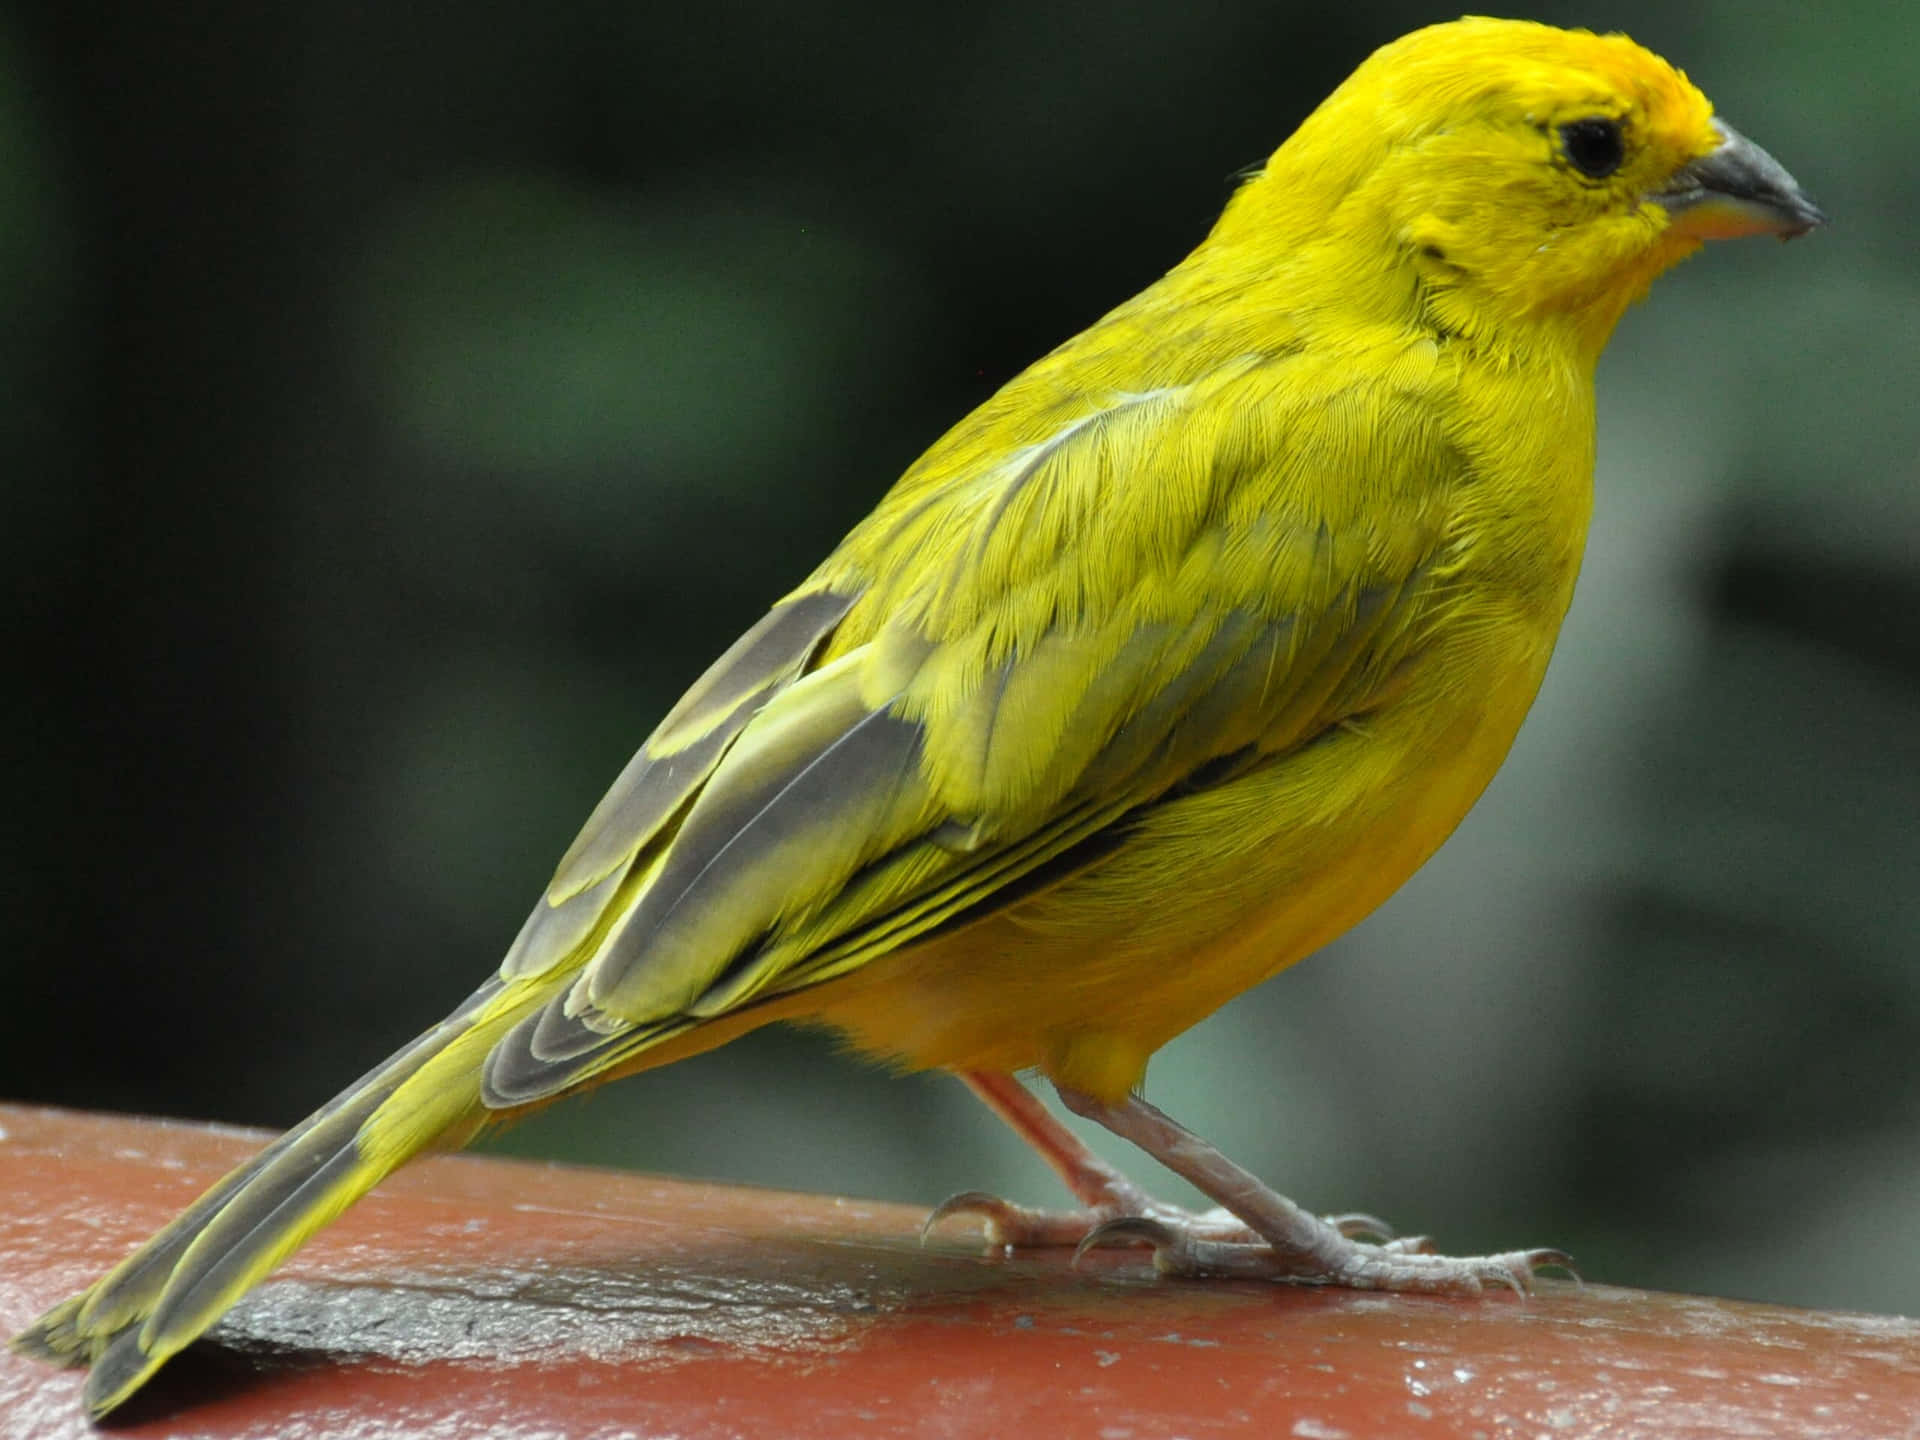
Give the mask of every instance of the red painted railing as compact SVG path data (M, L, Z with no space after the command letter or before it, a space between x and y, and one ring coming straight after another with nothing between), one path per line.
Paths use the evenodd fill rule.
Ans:
M410 1166L307 1248L205 1340L178 1358L113 1424L123 1437L686 1437L1042 1437L1047 1440L1130 1440L1229 1433L1280 1437L1733 1436L1920 1436L1920 1323L1547 1282L1533 1299L1448 1300L1156 1280L1141 1252L1099 1252L1076 1272L1061 1258L987 1259L951 1237L921 1249L916 1209L492 1160L445 1157ZM0 1324L10 1332L97 1274L261 1141L256 1134L191 1125L0 1106ZM0 1355L0 1435L41 1440L86 1435L77 1374Z

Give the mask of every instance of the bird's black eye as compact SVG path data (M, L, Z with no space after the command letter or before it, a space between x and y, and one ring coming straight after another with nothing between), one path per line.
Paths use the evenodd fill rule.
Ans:
M1590 118L1567 123L1559 127L1562 148L1570 164L1583 175L1594 180L1605 179L1617 170L1624 160L1624 142L1619 123L1609 118Z

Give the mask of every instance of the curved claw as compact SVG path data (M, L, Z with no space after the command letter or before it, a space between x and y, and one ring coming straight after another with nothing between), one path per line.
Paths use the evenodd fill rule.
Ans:
M1107 1221L1090 1229L1077 1245L1071 1263L1077 1267L1084 1255L1094 1249L1127 1244L1145 1244L1159 1251L1178 1245L1179 1235L1173 1228L1155 1219L1137 1216L1124 1216Z
M1482 1286L1488 1288L1497 1287L1509 1289L1523 1301L1530 1296L1532 1276L1523 1263L1508 1262L1494 1265L1481 1272L1478 1278Z
M1431 1235L1412 1235L1392 1238L1380 1242L1378 1248L1398 1254L1436 1254Z
M924 1246L934 1229L945 1220L961 1215L976 1217L985 1221L991 1233L997 1221L1005 1217L1010 1210L1007 1202L985 1191L969 1190L951 1195L930 1210L919 1231L919 1243Z
M1526 1260L1531 1277L1542 1269L1552 1269L1562 1271L1580 1288L1584 1288L1584 1281L1578 1270L1572 1257L1567 1253L1556 1248L1542 1248L1526 1252Z
M1483 1283L1501 1285L1512 1290L1523 1299L1531 1297L1538 1270L1545 1268L1566 1270L1578 1284L1582 1282L1573 1267L1571 1257L1558 1249L1542 1248L1523 1252L1512 1252L1493 1258L1497 1263L1480 1277Z
M1360 1212L1352 1212L1325 1216L1323 1220L1349 1239L1370 1238L1380 1242L1394 1242L1398 1235L1391 1225L1375 1216Z

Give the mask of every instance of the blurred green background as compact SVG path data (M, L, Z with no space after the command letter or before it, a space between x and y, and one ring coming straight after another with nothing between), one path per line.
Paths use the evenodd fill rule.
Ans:
M283 1126L439 1014L492 966L596 795L683 686L862 513L920 448L1017 369L1167 268L1204 234L1237 168L1261 157L1374 46L1449 10L1253 0L891 4L74 4L0 8L0 536L12 621L0 1095ZM1556 1242L1599 1279L1833 1306L1920 1311L1920 418L1918 11L1906 3L1537 6L1538 18L1627 30L1685 66L1734 122L1784 160L1837 219L1810 241L1720 247L1673 274L1624 325L1602 369L1598 511L1583 585L1545 690L1508 766L1452 844L1375 920L1168 1048L1149 1095L1309 1205L1375 1210L1461 1249ZM515 1151L924 1202L976 1185L1051 1201L1052 1179L949 1079L891 1079L840 1060L821 1037L771 1033L549 1112L503 1142Z

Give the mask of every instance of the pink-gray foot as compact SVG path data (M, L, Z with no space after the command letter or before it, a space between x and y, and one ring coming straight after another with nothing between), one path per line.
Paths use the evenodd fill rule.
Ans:
M1237 1217L1256 1239L1222 1239L1206 1230L1157 1215L1117 1217L1085 1235L1082 1248L1112 1243L1153 1245L1160 1270L1183 1275L1226 1275L1344 1286L1361 1289L1439 1293L1479 1293L1493 1287L1528 1293L1538 1270L1549 1267L1571 1270L1571 1259L1560 1250L1541 1248L1462 1258L1432 1253L1423 1237L1365 1244L1337 1222L1314 1216L1269 1187L1138 1096L1113 1105L1063 1087L1060 1092L1067 1107L1135 1143Z
M981 1220L991 1245L1004 1248L1073 1247L1080 1251L1110 1244L1151 1244L1163 1249L1166 1238L1177 1235L1197 1245L1223 1247L1265 1246L1259 1234L1225 1209L1195 1212L1155 1199L1128 1182L1083 1208L1051 1209L1024 1206L981 1191L958 1192L931 1210L921 1229L923 1241L941 1223L955 1216ZM1383 1221L1369 1215L1326 1216L1323 1221L1345 1236L1391 1238L1392 1232ZM1425 1246L1424 1236L1390 1242L1416 1252Z

